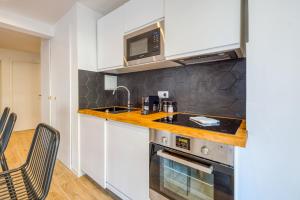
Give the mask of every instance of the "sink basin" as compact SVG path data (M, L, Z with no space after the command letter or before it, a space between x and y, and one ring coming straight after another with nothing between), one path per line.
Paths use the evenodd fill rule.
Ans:
M109 107L97 108L91 110L102 112L110 113L115 114L120 113L129 112L137 110L138 109L130 109L129 111L129 109L125 107L111 106L113 107Z

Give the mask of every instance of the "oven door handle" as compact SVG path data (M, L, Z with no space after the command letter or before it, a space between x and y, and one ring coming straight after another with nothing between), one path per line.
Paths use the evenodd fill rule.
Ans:
M177 156L171 155L172 154L166 152L162 150L159 150L157 153L157 155L163 158L171 160L181 164L192 168L209 174L212 174L213 170L213 166L208 166L202 165L198 163L194 162L191 162L186 159Z

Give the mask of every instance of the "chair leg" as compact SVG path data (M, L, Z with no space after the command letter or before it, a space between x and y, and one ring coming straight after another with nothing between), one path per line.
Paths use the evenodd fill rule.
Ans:
M9 170L7 162L4 154L3 154L0 159L0 163L1 165L2 171L8 171Z
M11 199L16 199L16 194L13 183L12 179L10 175L8 175L5 179L7 187L8 188ZM1 167L3 172L9 170L7 162L4 154L3 154L0 159L0 161Z

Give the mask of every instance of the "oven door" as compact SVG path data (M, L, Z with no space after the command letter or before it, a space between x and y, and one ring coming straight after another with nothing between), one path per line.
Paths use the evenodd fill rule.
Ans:
M233 200L233 169L230 167L226 167L216 163L172 149L155 144L150 144L150 151L151 155L150 160L150 196L152 200L164 200L168 199L173 200Z

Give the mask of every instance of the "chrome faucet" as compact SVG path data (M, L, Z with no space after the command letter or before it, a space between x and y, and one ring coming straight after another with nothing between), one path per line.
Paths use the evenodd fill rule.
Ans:
M130 93L129 89L125 86L117 86L113 91L113 95L115 95L115 93L118 88L122 88L126 90L128 94L128 99L127 106L128 110L131 110Z

